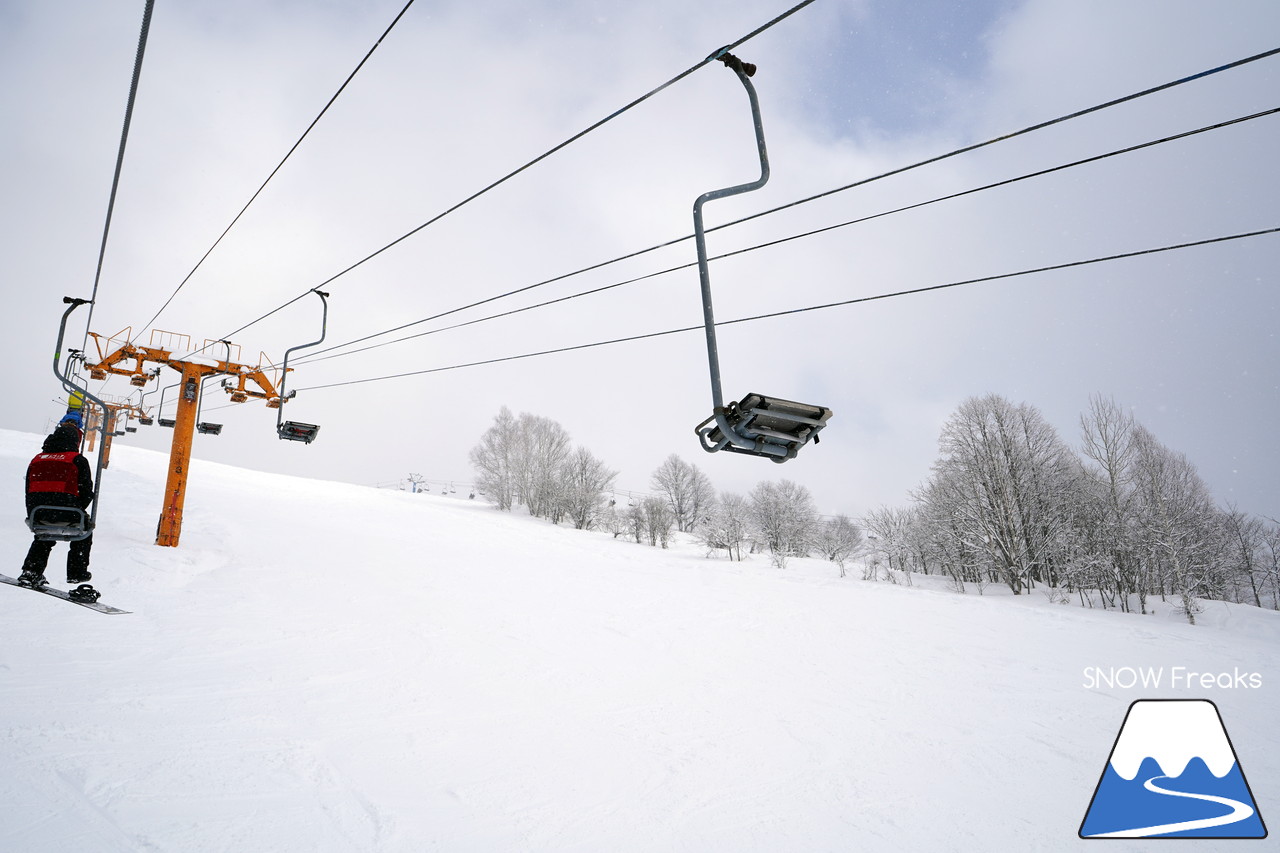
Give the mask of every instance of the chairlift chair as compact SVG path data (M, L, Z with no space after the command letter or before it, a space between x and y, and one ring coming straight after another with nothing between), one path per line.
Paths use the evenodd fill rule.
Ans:
M63 506L41 505L32 508L26 520L27 526L38 541L79 541L87 538L92 534L93 526L92 521L83 509Z
M100 496L103 470L106 462L106 423L105 418L97 428L103 433L103 441L99 443L90 513L81 508L49 505L37 505L28 513L26 524L38 541L78 541L88 538L92 533L101 503ZM68 394L68 404L79 410L89 401L103 412L109 411L105 401L91 393L85 386L77 384L72 378L70 368L77 363L84 364L84 354L78 350L69 350L68 369L64 371L59 364L69 317L80 305L91 304L91 300L63 296L63 303L68 306L61 318L52 364L54 374ZM86 424L87 429L95 429L91 424Z
M278 434L281 439L295 441L300 441L309 445L316 437L320 428L318 425L285 420L278 428Z
M704 320L713 402L713 414L694 428L705 451L714 452L722 450L769 458L779 463L795 458L800 449L811 440L817 443L819 434L833 413L828 408L752 393L735 402L724 405L721 383L702 209L706 202L756 190L764 186L769 179L769 166L757 94L749 79L757 69L722 49L712 56L736 73L748 94L753 120L761 171L760 177L753 182L707 192L697 198L694 205L695 240L704 312Z
M198 422L196 428L198 433L206 435L220 435L223 425L218 423Z
M141 416L137 419L140 425L149 426L153 425L155 422L153 418L148 416Z
M164 418L162 417L158 419L159 426L169 428L174 428L176 424L176 420L174 419Z
M832 414L831 409L751 393L738 402L730 403L721 417L714 414L698 426L696 430L704 449L711 453L721 450L759 455L769 455L775 462L782 462L795 457L799 450L811 439L818 444L818 434ZM733 436L755 442L756 448L748 449L735 442ZM734 436L729 435L721 421L725 422Z
M320 338L312 342L296 346L286 350L281 369L279 395L268 402L268 407L277 408L277 435L281 440L300 441L309 445L316 437L320 427L314 424L283 420L283 402L296 395L296 391L286 395L284 389L288 373L288 362L290 355L295 351L317 345L324 341L327 333L327 294L317 288L312 291L320 297L322 302L322 330Z

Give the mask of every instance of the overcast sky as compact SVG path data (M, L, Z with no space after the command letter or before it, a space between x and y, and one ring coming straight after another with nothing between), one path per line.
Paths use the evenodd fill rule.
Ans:
M693 429L711 410L703 336L696 333L343 387L308 389L700 324L697 270L688 268L556 305L343 357L298 364L287 416L323 427L312 446L277 441L273 412L254 402L230 408L210 383L204 419L226 424L220 437L197 436L197 458L368 485L419 473L434 480L469 480L467 453L502 405L552 418L620 473L619 488L646 491L651 471L673 452L705 469L719 488L745 492L758 481L786 477L809 487L826 514L903 504L929 474L942 424L966 396L994 393L1036 406L1074 447L1091 393L1114 396L1163 442L1190 457L1221 503L1280 519L1279 234L725 327L719 334L726 397L755 392L829 406L835 413L820 443L785 465L699 448ZM786 10L786 0L416 2L278 175L154 324L201 341L220 338L347 268ZM735 50L754 64L773 173L764 190L706 206L712 227L1280 46L1280 3L1147 0L999 0L969 3L820 0ZM92 328L149 342L147 324L403 7L403 0L157 0ZM717 318L723 320L1280 227L1279 117L1272 116L718 261L711 268ZM345 342L688 235L696 195L756 177L748 103L736 76L714 62L325 287L332 295L327 344ZM0 426L42 433L62 411L49 365L64 295L90 296L144 3L116 1L0 2L3 211L0 279L7 358ZM1280 57L1273 57L709 235L714 256L1280 106ZM400 333L437 328L694 262L691 240ZM320 301L309 296L233 337L246 363L318 336ZM146 427L123 441L165 450L172 433ZM81 308L71 330L79 347L88 309ZM132 388L118 379L100 390L125 396Z

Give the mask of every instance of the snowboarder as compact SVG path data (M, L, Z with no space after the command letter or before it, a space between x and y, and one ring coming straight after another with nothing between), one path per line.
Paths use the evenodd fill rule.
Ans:
M66 414L53 432L44 441L42 451L30 463L26 476L26 504L28 516L38 506L65 507L86 510L94 499L93 480L89 461L80 453L82 414L73 411ZM44 573L54 542L37 537L33 541L23 565L19 581L26 585L39 586L47 583ZM67 584L84 584L92 577L88 570L92 538L91 533L87 538L71 541L67 564ZM79 513L45 510L38 516L43 520L78 520Z

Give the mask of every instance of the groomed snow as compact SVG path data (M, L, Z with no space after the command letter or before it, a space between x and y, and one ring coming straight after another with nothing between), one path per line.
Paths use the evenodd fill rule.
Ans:
M668 552L496 511L476 501L282 477L194 461L180 548L153 546L167 459L119 442L113 449L91 569L104 601L135 612L111 617L19 589L1 586L0 849L17 853L123 851L761 851L1052 851L1078 848L1077 831L1130 703L1139 698L1210 698L1217 703L1265 821L1280 802L1280 727L1276 726L1280 614L1212 602L1194 627L1167 610L1141 617L1053 604L1044 595L956 594L920 578L912 588L839 577L831 563L797 559L781 571L762 558L730 564L683 540ZM1086 689L1083 672L1089 666L1260 672L1259 689ZM21 474L42 437L0 430L0 559L14 576L30 541L21 519ZM66 546L57 547L49 575L59 580ZM1141 842L1114 842L1116 850L1150 849Z

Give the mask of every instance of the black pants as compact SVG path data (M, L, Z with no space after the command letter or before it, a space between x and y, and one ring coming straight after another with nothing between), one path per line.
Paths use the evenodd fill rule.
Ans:
M70 550L67 561L67 575L69 579L83 576L88 570L92 540L92 535L84 539L70 542ZM23 565L23 570L43 574L55 542L36 540L32 544Z

